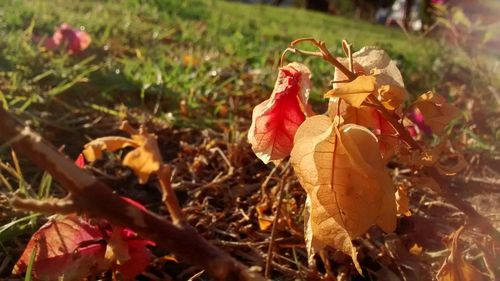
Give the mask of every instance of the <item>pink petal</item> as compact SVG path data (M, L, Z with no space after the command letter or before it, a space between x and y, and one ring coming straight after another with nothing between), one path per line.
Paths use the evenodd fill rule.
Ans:
M305 119L305 111L308 107L307 101L310 88L310 72L306 66L296 63L292 63L284 67L280 68L278 77L271 97L258 105L254 108L252 116L252 124L248 133L248 140L252 144L252 148L256 155L266 164L270 161L283 159L289 155L292 149L294 136L296 131L300 125Z

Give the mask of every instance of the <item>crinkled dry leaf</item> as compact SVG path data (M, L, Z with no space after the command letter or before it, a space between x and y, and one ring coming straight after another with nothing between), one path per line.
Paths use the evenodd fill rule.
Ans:
M437 279L440 281L479 281L484 280L484 276L470 263L465 260L458 247L459 237L464 228L462 225L458 230L454 232L448 237L447 246L450 250L450 254L444 262L437 275Z
M141 139L141 145L137 148L130 152L124 157L123 161L123 165L130 167L134 172L138 178L140 184L146 183L149 178L150 174L158 171L161 165L162 161L161 156L157 143L157 137L152 134L148 134L144 135L133 135L137 139Z
M345 101L350 105L359 108L365 99L376 90L376 80L374 76L361 75L354 80L350 82L340 85L336 88L329 91L323 96L326 98L337 97L341 98Z
M413 105L415 107L420 111L423 116L425 125L429 126L434 133L438 133L442 132L447 125L454 119L458 117L460 113L459 109L452 105L446 102L446 100L441 96L430 91L429 92L422 94Z
M466 168L468 164L467 163L462 153L456 152L450 155L447 155L448 158L455 158L456 160L451 164L447 164L439 162L440 161L436 162L435 167L437 168L438 172L444 175L450 176L455 175L459 172Z
M308 253L308 257L309 263L312 263L314 254L329 246L339 250L352 257L353 263L360 274L362 274L362 270L357 258L357 250L352 243L351 238L347 232L327 211L317 200L317 187L311 195L307 194L307 200L310 205L306 205L305 220L305 236L306 246Z
M378 87L378 98L381 102L385 108L392 111L397 109L405 100L407 96L405 89L399 86L395 85L383 85Z
M104 137L96 139L86 144L82 153L84 154L86 161L93 162L102 158L102 152L107 151L111 152L127 147L137 147L141 144L131 139L123 137L109 136L111 137Z
M369 73L376 72L377 85L394 85L399 87L404 88L404 84L402 76L396 64L389 56L385 51L377 47L367 46L358 51L353 54L353 58L355 62L359 63L364 69L364 73Z
M353 124L344 125L337 129L338 120L332 122L328 116L319 115L307 119L301 126L297 132L294 147L291 154L291 162L302 186L307 192L311 198L311 228L315 238L319 241L328 241L328 245L342 250L351 255L353 250L350 240L364 233L370 226L377 224L385 231L390 232L395 228L396 220L395 191L391 180L384 169L384 163L381 158L376 137L366 128ZM325 237L321 235L335 235L335 237ZM327 222L328 228L324 227Z
M289 155L293 145L293 140L296 130L304 120L309 107L307 103L310 89L310 72L305 65L297 63L291 63L284 67L280 68L278 77L271 97L258 105L254 108L252 116L252 123L248 133L248 139L256 155L265 163L275 160L280 160Z
M410 210L409 209L408 186L402 184L397 187L396 196L396 198L397 214L406 216L410 216L411 214Z

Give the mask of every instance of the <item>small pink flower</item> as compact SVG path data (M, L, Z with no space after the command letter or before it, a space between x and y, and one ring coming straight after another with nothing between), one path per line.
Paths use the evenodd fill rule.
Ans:
M91 38L89 34L79 29L73 27L65 23L63 23L57 28L52 37L48 38L45 42L45 47L50 50L57 50L61 48L61 46L66 46L67 50L69 54L73 54L78 53L84 50L89 46L91 42Z
M413 109L408 116L411 121L417 126L419 130L428 135L432 135L432 129L427 125L425 123L423 114L417 109Z

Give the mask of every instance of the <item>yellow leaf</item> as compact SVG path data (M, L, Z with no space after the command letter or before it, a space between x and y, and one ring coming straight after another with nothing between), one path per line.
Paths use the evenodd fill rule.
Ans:
M352 243L351 238L347 232L326 210L317 200L317 196L314 191L311 196L308 194L306 202L305 223L305 239L309 262L311 263L315 252L316 253L328 246L331 246L339 250L352 257L354 265L360 274L362 274L361 267L357 259L357 251Z
M378 88L378 97L381 102L384 106L386 108L389 110L396 110L405 100L407 95L405 89L401 87L394 85L383 85Z
M141 146L130 152L124 157L123 161L123 165L130 167L134 172L138 178L140 184L146 183L151 173L154 173L158 171L161 165L162 161L156 139L156 135L148 134L144 136L143 135L144 141Z
M397 187L396 196L397 213L400 215L409 216L412 214L409 210L409 208L408 187L402 184Z
M355 107L360 107L362 103L370 94L376 90L376 78L373 76L360 75L354 80L348 83L343 84L338 87L327 92L324 96L325 98L336 97L340 97L349 104Z
M311 230L317 241L325 241L326 245L340 249L352 256L353 248L350 240L364 233L370 226L377 224L385 231L390 232L395 228L396 218L395 191L390 178L385 170L376 138L369 130L361 126L353 124L344 125L337 129L339 120L332 121L327 116L317 115L306 120L297 131L291 156L291 162L302 186L310 197L311 202L310 219Z
M479 281L484 280L484 276L471 264L465 260L458 247L459 237L464 228L462 225L458 230L452 233L448 238L448 244L447 246L450 250L450 254L445 261L437 274L437 279L440 281Z
M444 129L451 121L459 116L460 112L456 107L447 103L443 97L439 95L429 91L429 92L422 94L413 105L421 112L424 118L424 123L430 127L434 133L441 133Z
M422 253L423 247L422 247L415 243L409 250L410 253L414 255L418 256Z
M137 142L128 138L120 137L116 137L104 137L96 139L86 144L84 147L83 153L87 161L92 162L102 158L102 152L107 151L111 152L127 147L138 147L140 144Z

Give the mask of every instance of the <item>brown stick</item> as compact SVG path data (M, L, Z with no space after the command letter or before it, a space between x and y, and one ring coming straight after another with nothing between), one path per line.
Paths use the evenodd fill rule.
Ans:
M73 207L80 213L84 213L92 217L106 219L115 225L130 228L145 238L155 241L158 245L167 249L185 261L204 269L217 280L265 280L261 276L251 271L219 248L212 245L200 236L194 228L186 224L173 224L157 215L146 210L142 210L128 203L117 195L113 193L111 189L88 172L79 168L69 159L62 154L54 147L27 127L22 125L12 116L0 107L0 141L13 147L17 151L22 153L38 166L46 170L69 192ZM14 207L30 207L30 202L20 199L12 200ZM58 204L51 204L51 210Z

